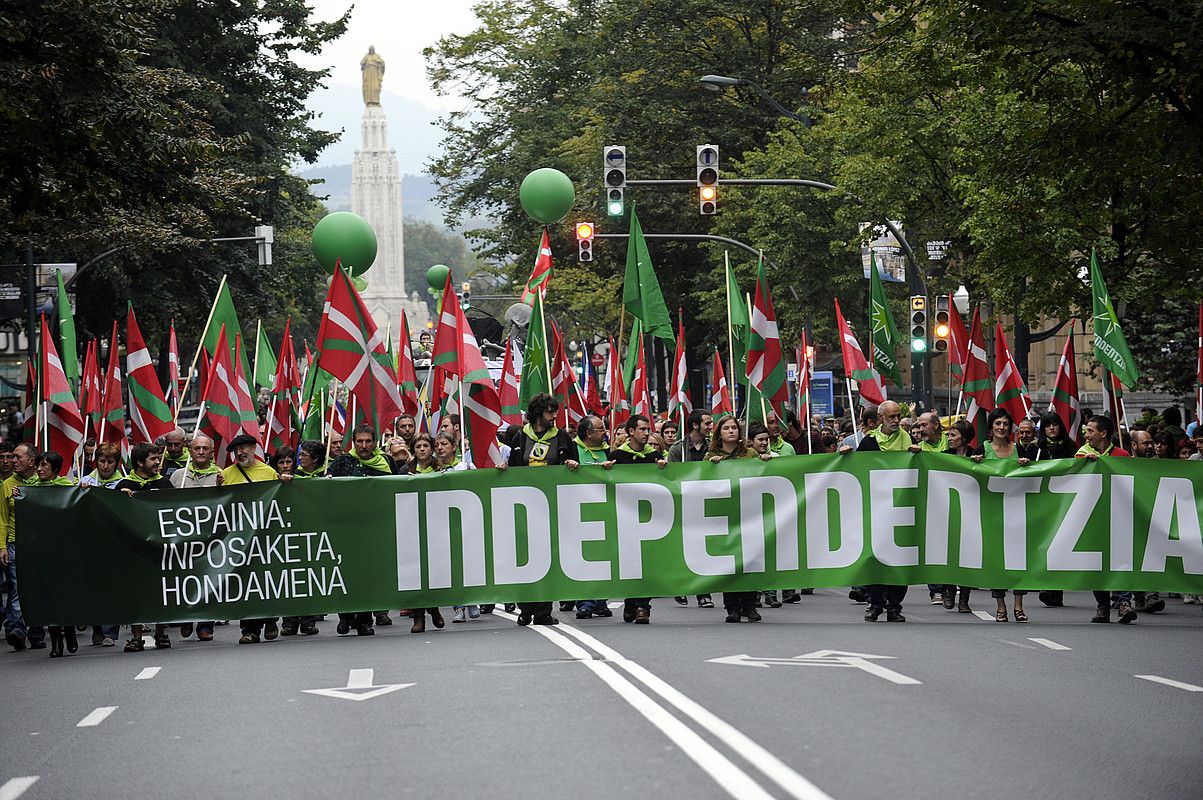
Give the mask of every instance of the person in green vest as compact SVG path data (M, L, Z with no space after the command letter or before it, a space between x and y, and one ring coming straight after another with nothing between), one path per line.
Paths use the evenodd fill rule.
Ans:
M577 460L580 465L598 467L609 470L615 462L610 458L606 438L607 431L604 422L596 415L585 415L577 425L577 435L573 441L577 449ZM576 619L589 619L594 616L603 617L612 617L613 613L608 607L606 598L577 601L575 615Z
M414 436L411 446L412 457L409 463L409 474L430 474L440 471L434 449L434 439L427 433L419 433Z
M1130 453L1114 444L1115 424L1109 416L1096 415L1089 417L1084 430L1085 442L1074 457L1097 462L1101 457L1130 457ZM1111 591L1097 590L1093 592L1096 602L1096 614L1091 618L1092 623L1110 623L1111 606L1115 604L1118 614L1118 623L1129 624L1136 619L1137 613L1132 607L1133 595L1132 591Z
M4 568L7 585L7 596L4 609L5 615L4 625L7 643L18 651L25 649L27 641L31 649L45 649L45 630L40 626L27 626L21 612L17 576L15 509L15 497L19 495L21 487L35 485L38 481L37 464L41 454L32 444L22 443L13 448L13 472L0 486L0 532L3 536L0 549L0 563Z
M321 442L314 440L304 440L298 447L298 458L294 478L303 479L325 477L325 448Z
M777 456L792 456L797 455L795 448L785 440L782 434L782 430L780 421L775 414L769 414L768 419L764 422L770 437L770 450Z
M38 486L60 486L71 487L76 485L76 481L70 477L60 476L64 460L57 452L47 451L39 458L37 466ZM74 625L52 625L47 628L50 640L50 658L58 658L64 656L64 645L66 653L73 654L78 651L78 642Z
M939 415L934 412L927 412L920 415L916 423L916 429L919 436L918 441L909 447L910 452L943 453L948 451L948 439L943 429Z
M162 459L162 447L143 441L132 448L130 456L131 470L114 488L130 497L144 491L154 491L172 488L170 481L160 474ZM124 652L142 652L144 648L143 632L144 626L140 624L131 624L131 635L124 648ZM167 632L167 623L155 623L154 640L156 649L167 649L171 647L171 642Z
M163 461L161 468L164 477L170 478L177 470L184 469L190 458L184 453L187 439L185 431L178 427L164 435L161 440L155 443L164 449Z
M642 414L634 414L625 422L623 427L627 434L626 441L611 452L610 458L615 464L628 465L655 464L662 469L666 466L667 462L662 451L652 446L649 442L652 432L650 420ZM624 602L623 621L629 623L650 624L650 598L626 598Z

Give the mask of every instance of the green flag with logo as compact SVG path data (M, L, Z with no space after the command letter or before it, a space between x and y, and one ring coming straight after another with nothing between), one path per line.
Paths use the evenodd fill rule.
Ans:
M266 388L272 388L277 367L277 359L269 340L260 323L257 327L257 342L254 360L254 384Z
M1139 373L1120 327L1118 318L1104 282L1101 271L1098 266L1095 254L1092 250L1090 267L1093 303L1094 354L1105 369L1115 374L1123 384L1130 388L1135 386L1139 377Z
M746 385L746 362L747 342L750 320L747 306L732 269L728 263L725 267L726 277L726 297L728 316L730 323L731 356L735 362L731 365L732 381Z
M530 399L537 394L549 392L551 384L548 369L548 358L544 306L541 292L535 295L531 317L528 324L523 354L522 372L519 384L519 406L523 409L527 408Z
M889 307L887 296L872 252L870 258L870 275L871 287L870 314L872 329L872 360L880 375L891 380L897 387L902 385L896 355L896 346L901 337Z
M623 288L623 304L628 312L643 323L644 331L675 345L675 332L652 263L645 239L633 205L632 204L625 274Z
M73 388L78 386L79 376L79 366L75 325L61 270L56 270L57 284L57 304L58 332L62 365L68 381Z

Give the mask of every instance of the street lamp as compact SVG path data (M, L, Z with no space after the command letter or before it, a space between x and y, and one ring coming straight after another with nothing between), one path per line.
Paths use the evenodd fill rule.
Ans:
M716 92L720 92L730 88L746 87L751 89L762 97L782 115L803 123L806 127L810 127L812 123L808 115L800 115L788 109L762 87L747 79L718 75L709 74L703 76L699 79L704 88ZM804 99L809 93L804 86L802 92Z
M967 315L969 310L969 292L962 283L953 294L953 301L959 314L963 317Z

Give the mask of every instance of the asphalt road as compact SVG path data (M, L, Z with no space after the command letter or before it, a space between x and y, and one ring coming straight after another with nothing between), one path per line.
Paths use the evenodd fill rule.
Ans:
M928 605L925 587L912 587L906 624L864 623L862 609L837 590L819 590L799 605L764 610L762 624L724 624L722 609L677 608L671 599L654 601L652 626L624 625L619 617L578 622L567 612L557 628L520 628L500 613L473 621L413 636L405 623L379 629L376 637L336 637L330 620L319 634L239 647L235 627L218 627L215 642L179 641L169 650L133 654L82 644L79 654L52 661L44 650L0 654L3 700L0 800L51 798L350 798L384 796L435 798L839 798L1199 798L1203 787L1203 609L1170 599L1167 611L1129 626L1088 624L1094 602L1087 593L1068 593L1066 608L1049 609L1030 597L1031 622L1002 624ZM338 688L362 701L305 691ZM994 602L980 592L974 608L992 612Z

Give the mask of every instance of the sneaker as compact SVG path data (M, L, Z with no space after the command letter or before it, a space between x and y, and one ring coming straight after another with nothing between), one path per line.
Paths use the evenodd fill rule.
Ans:
M936 606L937 605L943 605L944 601L942 595L933 592L929 592L929 597L930 605Z
M762 621L762 616L754 610L746 615L747 620L752 623Z
M886 612L886 618L887 622L900 622L904 623L907 621L905 616L899 611L890 610Z
M650 624L650 609L641 607L636 610L634 622L637 624Z
M801 594L796 590L784 590L782 594L782 601L789 604L801 602Z
M1158 613L1164 611L1166 605L1164 600L1160 599L1158 593L1149 593L1146 597L1144 612L1151 614Z
M947 590L941 593L941 605L947 610L953 610L956 604L955 595L955 591L947 591Z
M1125 601L1120 601L1117 607L1118 617L1118 622L1122 624L1129 624L1137 618L1137 612Z
M545 615L534 617L531 624L538 625L544 625L551 626L560 624L558 618L557 618L551 614L545 614Z
M358 636L370 636L374 635L374 629L372 625L368 624L357 625L356 632Z
M465 609L462 607L455 607L452 619L452 623L462 623L466 621L465 614Z
M264 638L268 641L275 640L279 635L280 631L277 623L273 620L265 624L264 633Z
M103 637L101 643L100 641L100 646L105 647L111 647L115 646L115 640L110 637Z
M317 625L314 623L308 623L300 626L300 634L306 636L316 635L319 631Z
M1187 604L1191 605L1198 604L1199 600L1199 594L1183 594L1183 604Z
M124 652L142 652L145 646L144 641L140 636L135 638L130 638L126 643L124 647Z
M281 636L293 636L297 635L299 626L296 622L284 622L280 628L279 632Z
M567 612L572 611L575 605L575 601L559 601L559 610L562 612Z
M1110 605L1098 606L1095 615L1089 620L1093 623L1110 623Z
M478 619L480 616L480 609L478 605L471 605L467 607L468 618L473 619Z
M869 606L864 615L865 621L876 622L884 611L883 607L877 606Z
M702 594L697 597L698 606L701 608L714 608L714 603L710 594Z
M154 637L154 644L156 649L168 649L172 647L170 637L165 633Z
M726 623L741 623L741 618L738 613L727 613L725 620Z
M861 587L852 587L848 594L850 600L856 603L863 603L867 602L867 597L864 591Z
M246 633L241 636L238 641L239 644L251 644L260 642L260 638L259 634L251 633Z
M636 610L628 606L624 605L623 614L623 619L624 623L633 623L636 618Z
M194 630L194 623L186 623L180 626L179 631L180 636L182 639L186 639L190 637Z
M776 591L764 592L764 603L771 608L778 608L782 607L782 602L778 599L778 595Z
M592 611L584 610L577 610L575 614L576 619L591 619L593 615Z
M387 611L383 612L377 612L374 614L375 624L379 626L391 626L393 623Z
M613 611L607 607L604 601L601 606L593 612L595 616L606 618L613 617Z
M688 605L688 598L685 596L674 596L674 600L678 606L684 607Z
M95 646L101 645L102 642L105 637L100 631L97 630L92 632L91 639L92 645Z
M345 620L340 619L336 627L336 631L337 635L342 636L348 635L350 632L350 622Z
M513 603L505 603L503 607L506 613L513 613L517 608L517 604Z
M212 641L214 637L213 631L203 630L197 632L197 637L199 641Z

